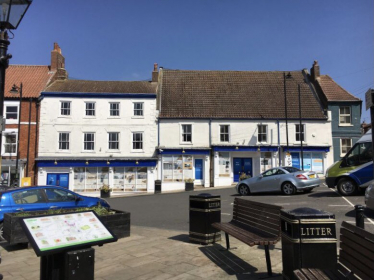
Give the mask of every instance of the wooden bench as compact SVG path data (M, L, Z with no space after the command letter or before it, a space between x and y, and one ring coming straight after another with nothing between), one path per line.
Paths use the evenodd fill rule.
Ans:
M340 230L340 241L339 262L336 270L325 270L306 268L299 269L294 271L294 275L299 279L305 280L309 279L313 280L328 279L364 279L362 280L374 279L374 234L368 232L361 228L355 226L344 221Z
M281 234L280 223L280 211L283 207L261 203L240 198L235 198L233 210L233 219L227 223L213 223L212 226L220 230L225 232L227 250L230 250L229 235L230 235L250 246L260 245L264 246L267 265L268 276L272 276L271 264L269 250L269 246L277 243L280 239Z

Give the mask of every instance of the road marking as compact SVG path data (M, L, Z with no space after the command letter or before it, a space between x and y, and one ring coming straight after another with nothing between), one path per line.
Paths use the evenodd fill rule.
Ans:
M351 205L327 205L330 207L346 207Z
M330 190L338 194L339 195L350 204L350 206L354 207L354 206L348 199L343 196L341 196L339 192L337 190L330 188L329 188ZM372 224L374 225L374 221L369 218L365 216L368 221Z
M226 215L231 216L231 214L229 213L221 213L221 215Z

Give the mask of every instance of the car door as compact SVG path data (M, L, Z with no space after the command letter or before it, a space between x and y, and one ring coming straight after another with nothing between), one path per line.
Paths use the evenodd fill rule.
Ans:
M262 173L262 178L260 175L259 177L255 184L255 191L258 192L267 192L277 190L280 177L278 173L279 169L277 168L273 168Z
M36 188L32 188L34 189L26 189L12 192L11 195L11 203L13 211L16 212L29 211L44 210L48 209L48 207L45 196L43 193L42 189Z
M54 188L53 187L49 188L44 188L44 191L48 200L47 203L49 209L73 208L80 207L80 201L76 201L76 197L72 192L58 188Z

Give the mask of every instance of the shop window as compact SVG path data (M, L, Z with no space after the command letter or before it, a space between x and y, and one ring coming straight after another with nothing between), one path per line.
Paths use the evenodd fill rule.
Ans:
M230 175L230 154L227 152L220 152L219 155L219 176L222 177L229 177Z
M271 152L261 152L261 173L264 172L269 169L273 167L272 166Z
M229 136L229 125L220 125L220 142L228 142L230 141Z
M85 112L86 116L95 116L95 102L87 102L85 103L86 107Z
M339 107L339 124L342 125L350 125L351 123L351 108L349 106L345 106L343 107Z
M134 104L134 116L138 116L139 117L144 115L143 108L144 103L141 103L137 102L135 103Z
M65 132L61 132L60 134L59 132L59 150L69 150L69 140L70 140L69 138L70 134Z
M116 117L120 115L120 103L118 102L114 102L112 103L111 101L110 106L110 116L115 117Z
M71 102L63 101L61 102L60 103L61 107L61 111L60 112L62 116L70 116L71 114Z
M136 168L136 190L146 190L147 188L147 167L138 167L140 168Z
M74 168L74 188L76 191L79 190L84 190L85 188L85 168L83 167L76 167L78 168Z
M98 186L101 187L104 185L109 185L109 167L98 167L98 180L99 178Z
M98 185L97 182L98 178L97 173L97 168L95 167L88 167L90 168L86 168L86 189L98 189Z
M258 125L258 142L261 143L267 143L267 125Z
M122 190L124 189L124 177L125 179L124 171L124 167L114 167L113 170L113 189Z
M175 155L173 156L164 156L163 159L163 181L183 182L185 179L194 178L193 169L193 160L192 156L186 155L185 156L179 155Z
M188 143L192 143L192 125L190 124L184 124L186 125L182 125L182 142Z
M84 133L84 150L88 151L92 150L92 151L94 150L95 138L95 134L93 133Z

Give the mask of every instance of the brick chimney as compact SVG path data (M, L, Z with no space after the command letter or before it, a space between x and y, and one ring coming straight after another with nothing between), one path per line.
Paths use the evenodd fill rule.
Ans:
M54 48L51 52L51 71L57 71L57 70L62 68L63 70L65 67L65 59L62 54L61 51L61 49L57 43L54 43Z
M320 77L320 68L318 63L319 62L315 60L311 69L310 68L312 80L314 81L318 78Z
M156 63L154 63L154 68L152 74L152 82L158 82L158 75L159 77L158 68L158 64Z

